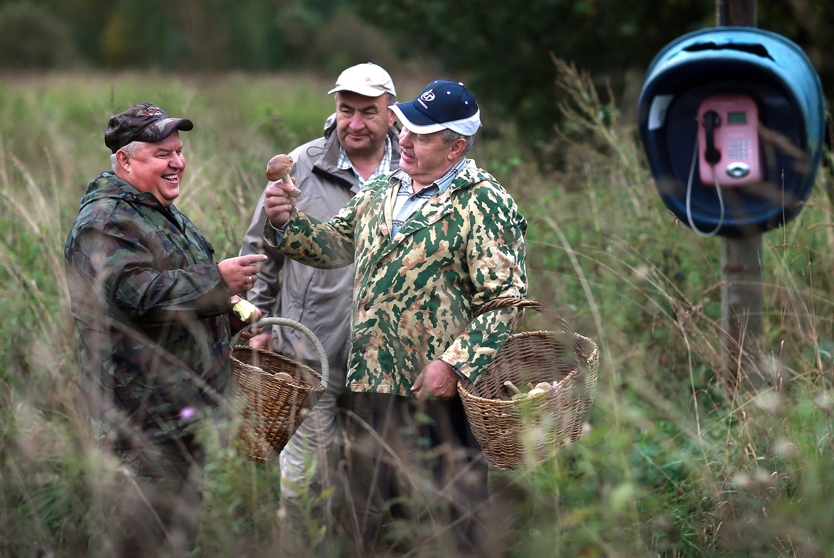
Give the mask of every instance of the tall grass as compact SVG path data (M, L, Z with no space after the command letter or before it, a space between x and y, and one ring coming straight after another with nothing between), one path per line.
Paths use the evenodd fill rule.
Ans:
M477 143L472 155L510 190L529 221L528 244L531 297L562 313L578 332L593 338L602 348L600 379L589 433L540 468L493 476L510 490L501 504L509 556L826 556L834 552L834 468L832 461L832 324L831 283L834 249L830 170L824 170L806 207L796 220L764 237L766 352L773 388L750 394L721 364L719 240L696 237L666 210L652 185L633 124L622 121L614 105L601 101L588 76L558 61L567 122L552 144L566 162L559 172L541 175L517 142L511 127L485 119L490 134ZM224 258L235 255L263 183L263 166L270 156L317 136L333 105L325 93L331 81L311 76L221 76L199 79L156 74L29 76L2 80L0 97L0 335L0 556L84 555L100 524L101 481L115 465L96 450L79 401L80 373L63 269L63 242L87 182L110 164L102 135L108 116L136 102L150 101L195 121L195 130L185 136L188 170L178 206L204 231ZM276 506L279 490L276 465L255 465L216 440L207 470L207 508L201 532L201 551L212 556L277 554L284 541ZM397 81L403 99L417 93L427 80ZM525 327L548 327L547 316L528 316Z

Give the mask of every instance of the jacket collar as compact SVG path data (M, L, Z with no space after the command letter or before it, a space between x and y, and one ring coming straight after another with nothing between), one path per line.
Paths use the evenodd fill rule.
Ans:
M360 191L352 173L337 167L340 154L340 144L338 140L338 136L335 132L336 125L335 114L326 121L324 137L326 141L321 154L313 165L313 173L334 177L342 181L355 193ZM400 156L399 145L399 128L396 123L387 131L392 147L392 154L390 166L392 170L399 169Z
M81 208L89 204L108 199L123 201L133 204L151 207L161 212L177 226L181 229L184 227L184 218L174 204L163 206L153 194L146 192L141 192L128 182L120 178L112 171L104 171L90 182L80 204Z
M392 240L392 244L396 245L409 235L436 222L441 219L452 210L451 203L453 194L485 180L491 179L490 175L477 168L475 161L470 159L466 165L448 187L425 202L407 221ZM388 196L385 207L384 217L380 222L380 232L389 236L391 229L390 222L393 204L400 186L398 179L387 191Z

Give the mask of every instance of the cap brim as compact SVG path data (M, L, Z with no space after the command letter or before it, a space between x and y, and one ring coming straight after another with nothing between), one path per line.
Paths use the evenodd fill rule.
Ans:
M138 141L151 142L162 141L172 134L176 130L189 131L193 129L193 122L188 119L167 118L162 120L157 121L150 124L137 135L136 140Z
M426 134L433 133L447 128L464 136L473 136L477 131L481 125L480 118L480 110L470 117L460 120L448 122L441 124L437 123L419 110L413 102L398 103L389 107L397 116L406 128L417 134Z
M401 121L404 127L417 134L428 134L443 130L446 127L437 123L415 108L413 102L399 103L389 106Z
M328 91L328 94L333 94L342 91L349 91L361 95L374 98L382 96L382 95L390 92L381 87L365 86L338 86Z

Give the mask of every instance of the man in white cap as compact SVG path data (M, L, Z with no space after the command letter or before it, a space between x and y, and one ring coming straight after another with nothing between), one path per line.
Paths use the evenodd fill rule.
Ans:
M335 521L342 513L349 518L347 527L351 538L376 540L379 518L367 519L361 505L367 498L371 477L362 466L363 455L344 455L343 444L346 429L356 426L356 415L370 421L369 410L354 404L353 393L345 387L349 339L353 265L334 271L318 270L288 259L262 241L266 215L261 197L239 255L265 253L270 255L247 298L266 316L279 316L299 321L312 330L326 350L330 367L328 388L279 456L282 478L281 506L302 541L311 539L307 528L313 519L326 526L328 542L341 527ZM399 154L397 119L388 107L397 100L395 86L389 74L377 64L363 63L343 70L330 94L335 94L336 113L326 120L324 136L299 146L289 154L295 163L290 173L303 193L298 200L298 208L320 220L329 220L371 180L398 168ZM280 353L320 370L318 353L305 336L293 329L277 327L253 338L250 345ZM322 496L324 501L310 510L303 504Z
M490 542L486 464L471 432L457 392L458 382L475 382L484 374L519 318L518 309L501 309L478 313L487 303L504 298L524 299L527 288L524 237L526 222L510 195L494 178L466 158L480 124L480 110L472 94L461 84L440 79L429 84L415 100L391 106L403 124L400 140L400 168L371 182L327 223L298 209L289 185L271 184L263 196L268 222L263 230L265 243L289 258L320 269L355 264L349 361L347 378L350 389L367 397L376 438L383 442L377 446L379 489L373 496L375 502L396 503L389 511L416 521L420 528L406 544L419 545L426 555L495 556L502 550ZM438 545L436 553L425 545Z

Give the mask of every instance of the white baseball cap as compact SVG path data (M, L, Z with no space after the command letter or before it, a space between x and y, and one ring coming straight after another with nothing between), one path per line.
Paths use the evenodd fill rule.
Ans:
M337 80L334 88L327 93L332 94L341 91L349 91L369 97L378 97L386 93L396 96L396 91L390 75L381 67L372 63L363 63L348 68L341 73Z

